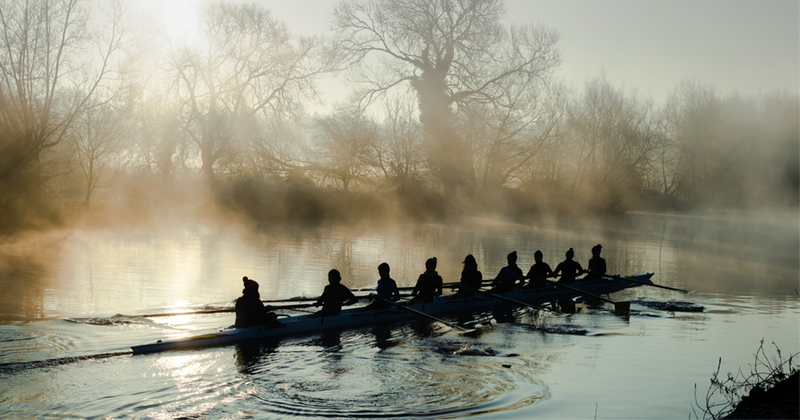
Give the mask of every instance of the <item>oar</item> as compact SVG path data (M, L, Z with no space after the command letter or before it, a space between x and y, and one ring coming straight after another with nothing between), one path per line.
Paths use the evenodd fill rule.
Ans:
M317 301L320 297L295 297L293 298L282 299L272 300L262 300L263 303L268 304L275 303L298 302L313 302ZM366 296L356 296L356 298L361 299L373 299L368 295ZM354 291L366 291L361 289L357 289Z
M517 304L518 305L524 306L532 308L543 311L551 312L550 310L523 302L495 294L489 292L468 287L466 289L482 294L489 297L495 298Z
M583 295L590 296L603 301L610 303L614 305L614 312L618 314L629 314L630 302L616 302L598 295L564 284L559 283L554 281L547 281L558 287L561 287L569 289L579 293Z
M226 313L235 312L235 308L223 308L221 309L215 309L186 312L162 313L131 315L118 314L113 317L139 318L161 317L170 316L177 316L188 315L203 314ZM269 310L294 309L311 307L314 304L299 304L297 305L271 306L270 305Z
M443 283L443 289L448 288L452 289L457 288L461 286L461 282L451 282L447 283ZM397 289L401 291L407 291L412 290L416 287L412 286L402 286ZM357 289L353 289L353 291L374 291L376 287L372 287L362 288ZM484 280L482 283L486 285L490 284L493 280Z
M451 323L438 318L423 312L395 302L383 299L381 300L401 310L410 312L420 316L428 318L432 320L437 321L446 325L457 331L460 334L465 334L470 333L476 331L475 329L470 329L464 328L455 323Z
M615 275L611 276L602 276L605 278L611 278L618 279L634 283L642 284L643 285L652 286L664 289L676 291L684 293L689 294L696 292L696 290L687 290L651 283L653 282L646 282L629 278L624 277L619 275Z
M292 298L272 300L262 300L263 303L272 303L295 302L303 302L316 301L320 298L318 297L296 297Z

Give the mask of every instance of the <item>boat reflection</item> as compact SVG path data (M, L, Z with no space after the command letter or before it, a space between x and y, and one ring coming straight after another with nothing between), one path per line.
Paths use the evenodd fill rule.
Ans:
M275 353L280 341L276 340L254 340L238 343L235 345L235 360L239 372L245 374L254 374L261 370L265 364L265 359Z

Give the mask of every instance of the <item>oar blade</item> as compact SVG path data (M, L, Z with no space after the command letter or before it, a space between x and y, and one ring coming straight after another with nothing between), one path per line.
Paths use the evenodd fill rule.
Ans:
M614 303L614 312L619 315L628 315L630 312L630 302L628 301L618 301Z
M653 283L650 281L647 282L634 279L619 275L614 275L610 276L605 276L610 278L617 279L633 283L641 284L642 285L655 287L679 292L687 294L695 293L698 290L688 290L666 286L658 284Z

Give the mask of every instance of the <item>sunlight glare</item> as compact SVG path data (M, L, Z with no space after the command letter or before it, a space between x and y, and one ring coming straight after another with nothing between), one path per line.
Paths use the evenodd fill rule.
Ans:
M199 18L199 10L201 6L201 2L190 0L170 0L160 3L157 7L159 10L166 33L169 38L181 42L185 42L193 38L198 34Z

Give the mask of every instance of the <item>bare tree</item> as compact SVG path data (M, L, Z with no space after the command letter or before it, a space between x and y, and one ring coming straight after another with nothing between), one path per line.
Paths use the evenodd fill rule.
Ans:
M160 91L153 89L145 89L134 84L131 88L131 130L126 135L136 147L136 159L146 173L157 173L164 182L168 182L178 169L184 166L188 158L187 151L185 128L181 123L179 105L168 95L169 91Z
M625 206L630 197L640 194L644 188L645 176L654 151L658 145L659 135L651 102L641 100L634 95L629 96L611 86L604 74L586 83L583 98L573 106L570 115L571 134L575 148L571 158L575 165L575 172L572 189L575 194L583 195L594 203L611 208Z
M214 165L220 157L229 152L242 137L238 130L246 125L260 114L279 113L291 113L301 106L301 99L315 96L314 79L325 72L330 63L321 58L321 42L315 38L292 38L286 26L272 17L268 10L256 5L215 3L206 9L201 28L202 45L173 45L170 64L181 96L185 102L188 132L199 149L203 174L211 181L215 180Z
M715 177L720 176L719 155L724 152L721 147L722 137L722 104L714 89L697 81L684 79L669 96L664 109L664 132L667 148L664 152L669 159L662 167L666 187L673 185L677 190L672 194L678 194L692 202L707 192Z
M93 194L96 190L111 187L122 174L128 165L131 156L127 152L127 139L125 135L128 124L127 110L121 107L115 107L109 103L105 105L90 107L80 114L67 137L72 148L75 162L83 179L86 189L84 203L87 208L90 204Z
M357 107L341 106L333 115L318 119L316 123L319 129L317 146L319 159L315 169L322 174L323 183L329 179L336 180L347 191L353 183L367 180L372 173L375 159L375 146L377 142L378 134L376 125L362 114Z
M416 110L412 103L398 98L387 103L384 109L386 116L381 126L379 141L376 145L376 158L377 164L389 184L402 190L408 187L410 183L421 180L426 167L422 147L423 139L421 126L416 115Z
M363 98L369 102L393 87L408 83L417 94L428 162L444 188L446 195L451 195L457 185L463 184L468 157L462 139L457 131L455 115L470 103L489 103L511 107L502 94L506 79L517 78L533 87L547 80L550 72L560 61L555 45L559 37L556 33L540 26L508 27L502 24L504 10L502 0L374 0L370 1L342 0L335 10L334 28L338 31L336 46L351 62L363 64L358 80L364 83Z
M548 147L562 138L564 134L567 111L567 97L563 86L552 85L544 89L531 88L526 80L519 81L511 80L504 90L502 102L509 106L500 106L496 103L482 104L474 104L467 109L468 119L465 136L474 147L471 151L475 172L475 181L480 193L485 194L496 191L511 184L517 184L530 173L527 167Z
M11 184L26 176L34 188L56 168L49 167L40 159L43 153L58 146L64 139L79 116L96 103L93 98L107 96L105 90L113 74L112 59L119 49L125 34L120 3L115 1L108 13L107 27L100 27L98 33L93 32L88 8L79 0L5 1L0 1L0 106L0 125L3 129L0 135L0 181Z

